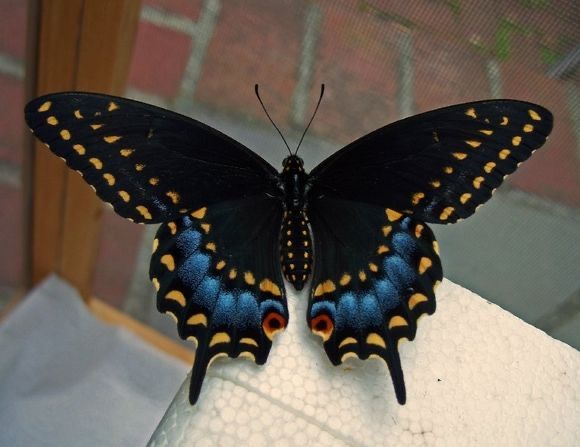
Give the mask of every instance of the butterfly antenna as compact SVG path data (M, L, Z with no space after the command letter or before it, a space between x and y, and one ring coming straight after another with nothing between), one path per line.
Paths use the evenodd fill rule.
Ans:
M301 144L315 116L320 105L321 101L323 97L325 86L324 84L321 84L321 87L320 96L313 114L307 126L304 131L296 149L296 150L293 155L296 155Z
M260 97L258 89L260 89L259 88L258 84L255 84L255 93L266 115L272 124L278 132L287 148L291 156L292 154L291 150L290 148L282 133L278 127L276 125L270 116L263 102Z

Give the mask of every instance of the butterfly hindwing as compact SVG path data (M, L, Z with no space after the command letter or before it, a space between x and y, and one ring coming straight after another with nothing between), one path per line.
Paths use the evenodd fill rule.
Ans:
M415 335L417 320L423 313L432 314L435 310L434 288L442 278L437 242L427 225L395 211L367 204L325 197L312 202L308 213L314 237L315 259L311 293L307 318L311 330L323 338L325 350L333 364L340 364L346 359L354 356L364 359L375 356L385 360L390 370L398 401L405 403L405 386L397 346L401 338L412 340Z
M175 317L180 338L193 340L198 344L191 377L190 400L193 404L197 400L207 367L213 359L223 356L249 358L260 365L266 361L271 345L273 335L287 326L288 314L278 255L278 241L283 209L279 201L262 194L243 199L225 202L201 208L162 225L155 238L150 270L150 277L158 291L157 300L158 309Z
M126 99L97 94L72 92L48 95L35 99L26 106L25 117L34 134L73 169L78 171L95 190L102 200L111 204L117 213L140 223L156 223L174 219L180 214L220 201L245 197L274 188L277 173L267 162L241 144L216 130L197 121L161 108Z
M539 147L544 143L552 128L552 115L548 110L531 103L509 100L491 100L451 106L414 116L383 127L353 142L323 162L310 173L313 180L312 196L324 194L388 207L426 222L437 223L452 223L472 215L478 206L486 202L505 177L510 174Z

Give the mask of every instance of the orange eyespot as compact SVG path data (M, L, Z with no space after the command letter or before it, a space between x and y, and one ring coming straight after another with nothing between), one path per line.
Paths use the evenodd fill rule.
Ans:
M317 335L321 337L325 343L330 337L334 329L334 325L330 317L326 314L321 314L316 317L312 319L310 324L312 332Z
M286 325L286 319L276 312L271 312L263 319L262 327L267 337L272 340L274 335L279 332L285 329Z

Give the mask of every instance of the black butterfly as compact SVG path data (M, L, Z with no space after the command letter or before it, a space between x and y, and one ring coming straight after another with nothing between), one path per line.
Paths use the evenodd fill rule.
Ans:
M403 404L407 398L397 346L399 339L414 339L418 317L435 312L435 288L443 278L437 242L426 223L449 224L470 216L518 165L545 142L552 127L552 113L536 104L510 100L491 100L457 105L414 116L380 128L342 148L307 174L299 157L290 152L280 173L247 147L203 123L163 109L126 99L94 93L56 93L35 99L25 107L26 121L36 136L82 176L118 214L138 223L161 223L153 244L150 277L156 288L158 309L175 317L180 337L197 342L190 389L190 403L196 403L207 367L217 356L247 357L259 364L265 364L274 335L289 324L283 277L299 291L311 279L307 322L313 332L322 337L330 361L337 366L349 357L384 359L388 365L398 401Z

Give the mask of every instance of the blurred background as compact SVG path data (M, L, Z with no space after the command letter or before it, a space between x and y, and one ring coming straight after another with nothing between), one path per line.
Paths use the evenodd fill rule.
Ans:
M259 82L264 102L291 144L296 143L313 110L322 81L327 85L324 100L300 153L309 168L354 139L399 118L455 103L492 98L511 98L540 103L555 114L555 127L548 144L525 163L475 216L455 226L433 226L441 247L445 276L575 347L580 348L580 100L578 96L580 51L580 5L572 0L463 1L459 0L392 1L220 0L144 0L141 8L126 96L179 111L211 125L237 139L278 167L286 152L282 142L265 118L252 89ZM0 97L2 101L0 133L0 303L7 303L19 289L23 276L26 206L22 174L26 159L23 115L28 3L20 0L0 0ZM105 207L92 294L175 338L175 323L155 311L154 292L147 275L151 241L156 228L132 225Z

